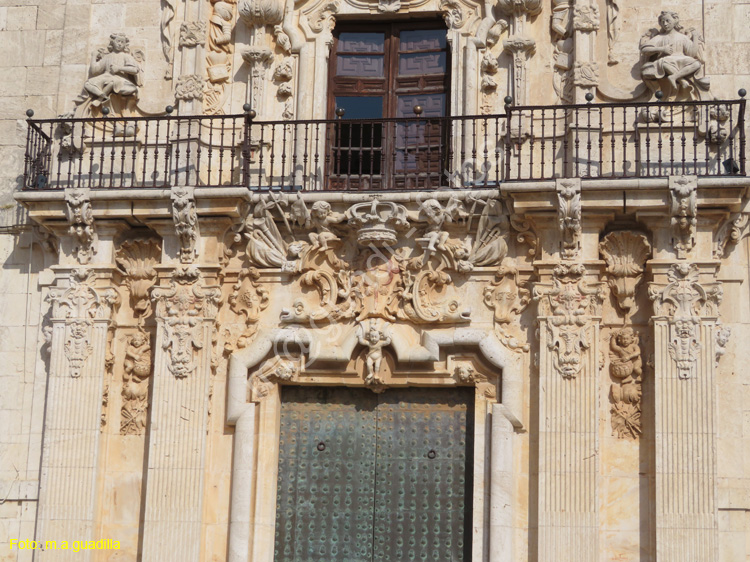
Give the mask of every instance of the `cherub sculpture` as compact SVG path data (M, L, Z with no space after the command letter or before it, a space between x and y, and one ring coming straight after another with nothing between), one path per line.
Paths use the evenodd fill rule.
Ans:
M662 11L658 19L660 30L653 29L643 36L640 43L641 61L641 76L648 87L653 91L661 90L667 99L675 97L680 93L693 94L700 100L702 92L708 92L710 85L709 78L697 77L704 64L704 40L698 31L692 28L683 33L678 14L670 11Z
M383 358L383 348L391 344L392 340L391 336L387 334L385 329L379 330L372 322L366 332L364 326L360 324L360 330L358 334L358 340L360 344L369 348L365 359L366 367L365 385L381 385L382 381L379 376L380 371Z
M340 222L345 218L341 214L333 212L330 203L323 201L317 201L312 205L311 210L308 210L299 193L297 200L292 204L291 213L293 221L305 228L311 228L315 231L309 234L309 238L313 248L319 248L322 250L328 250L330 242L338 241L339 239L332 229L332 225Z
M144 332L138 331L129 338L124 361L123 388L122 393L123 397L121 433L126 434L141 434L146 425L147 415L147 408L148 378L151 372L151 350L148 334Z
M468 215L463 207L462 203L452 196L444 208L438 200L434 199L428 199L423 202L420 209L420 214L426 221L428 225L425 231L425 237L427 244L423 258L423 265L427 263L432 255L438 250L443 251L447 251L446 243L449 237L449 232L445 230L445 226L467 216Z
M613 377L618 380L621 386L616 391L613 386L613 396L616 402L637 403L640 399L640 394L635 383L641 379L642 373L642 362L638 336L631 328L627 327L616 332L610 340L610 370Z

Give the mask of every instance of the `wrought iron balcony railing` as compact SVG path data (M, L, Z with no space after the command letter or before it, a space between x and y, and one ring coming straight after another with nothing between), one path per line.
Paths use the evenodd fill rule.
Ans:
M545 180L568 177L599 178L661 177L678 174L705 176L745 175L745 99L731 101L597 104L558 106L507 107L505 113L494 115L365 120L259 121L245 115L29 120L23 189L34 190L85 187L95 189L124 188L167 188L174 185L214 186L243 186L251 190L422 190L465 187L491 188L508 181Z

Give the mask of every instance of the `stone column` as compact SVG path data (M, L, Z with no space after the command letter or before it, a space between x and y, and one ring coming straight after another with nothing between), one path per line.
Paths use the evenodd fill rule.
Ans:
M103 380L107 355L107 334L112 322L113 311L119 302L118 294L110 285L113 268L70 268L56 267L56 287L50 290L49 300L52 304L52 328L50 354L50 370L48 382L36 540L46 546L48 541L55 541L55 548L35 552L39 560L92 560L94 555L91 550L73 553L72 540L95 540L94 531L99 489L97 472L99 463L103 389ZM64 550L63 541L68 541L72 549Z
M160 273L161 285L152 291L158 325L156 343L152 407L150 423L144 523L143 561L177 560L198 562L201 548L205 464L211 369L212 339L220 291L213 278L214 268L202 273L196 266L184 266L173 270L164 267Z
M490 558L491 562L512 562L514 558L513 538L514 532L514 508L515 504L514 493L514 453L513 446L514 430L513 426L505 414L505 407L501 404L493 404L491 418L491 446L490 450L491 458L490 499Z
M599 467L598 444L599 412L598 391L599 326L601 319L601 286L596 275L590 275L582 264L545 264L537 265L541 281L534 289L534 298L539 302L539 440L538 561L553 562L560 560L595 561L599 559L598 482ZM586 282L589 276L594 277L593 282Z
M657 558L658 562L710 562L718 560L718 535L716 447L716 342L719 303L722 295L721 284L715 281L718 263L701 264L657 262L649 263L654 279L649 288L650 297L654 303L655 385L656 497L656 526Z

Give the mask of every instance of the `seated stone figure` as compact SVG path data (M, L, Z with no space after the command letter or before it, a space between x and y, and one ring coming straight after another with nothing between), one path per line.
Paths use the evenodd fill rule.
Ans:
M640 51L642 56L641 75L647 86L654 92L661 90L666 99L672 99L680 95L693 99L701 99L701 92L708 92L710 85L708 78L697 76L703 66L703 53L704 39L696 30L691 29L683 33L677 12L662 11L658 19L660 30L652 29L640 40Z
M118 94L122 96L137 96L138 88L141 84L141 78L140 67L137 60L130 53L129 40L125 35L116 33L110 36L110 42L107 49L99 49L92 57L90 68L91 77L84 85L84 89L92 96L92 105L97 106L108 101L111 94Z

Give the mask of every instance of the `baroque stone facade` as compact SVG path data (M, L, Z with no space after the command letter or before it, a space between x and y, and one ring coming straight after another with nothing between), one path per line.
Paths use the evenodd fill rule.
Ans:
M0 7L1 147L3 321L0 482L0 560L123 560L267 562L284 559L277 542L287 465L279 460L286 387L301 387L313 404L324 403L320 389L342 386L385 398L398 389L472 389L468 468L464 560L495 562L571 560L750 561L750 387L745 340L750 331L748 185L745 170L744 78L750 38L741 23L750 13L743 3L500 0L485 4L464 0L258 0L123 2L21 3ZM359 96L386 96L395 91L375 118L346 103ZM109 541L109 550L65 550L62 541ZM356 21L384 31L389 43L367 43Z

